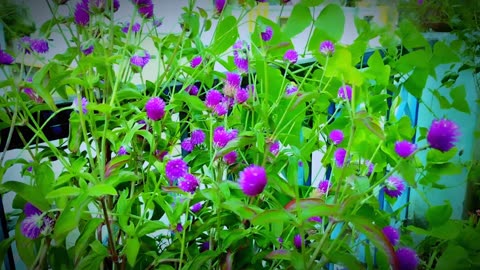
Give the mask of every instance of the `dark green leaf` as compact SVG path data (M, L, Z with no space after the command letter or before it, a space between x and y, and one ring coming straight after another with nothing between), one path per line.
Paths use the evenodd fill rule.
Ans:
M428 209L426 213L426 218L429 223L430 227L437 227L442 225L446 223L450 218L452 214L453 210L449 202L448 201L443 205L433 206Z
M34 187L21 182L13 181L7 181L2 186L8 190L15 192L25 200L31 203L39 209L43 211L50 210L50 203L45 199L43 194L39 192L37 188Z

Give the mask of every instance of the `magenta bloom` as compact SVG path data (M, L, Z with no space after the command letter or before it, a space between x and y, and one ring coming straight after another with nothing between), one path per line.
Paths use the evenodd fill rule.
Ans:
M154 7L152 2L150 5L139 6L138 9L139 14L143 17L147 19L149 19L153 17Z
M193 213L197 213L198 212L202 209L203 205L203 203L201 202L199 202L190 207L190 209Z
M222 13L222 12L226 6L226 0L215 0L215 5L216 13L218 14Z
M351 86L347 85L343 85L345 86L340 87L338 91L338 97L343 98L341 99L346 99L351 100L352 96L352 90Z
M218 126L220 127L215 128L213 136L214 145L217 147L222 148L226 146L230 141L236 138L238 134L238 130L234 129L228 131L222 126Z
M334 53L335 49L334 45L332 41L326 40L327 41L323 41L320 45L320 52L325 55L327 56L331 56Z
M125 155L128 154L128 153L125 147L123 146L121 146L118 151L117 154L119 156Z
M190 94L188 95L196 96L198 94L199 90L197 86L195 85L190 85L185 88L185 90L186 92Z
M191 60L191 64L190 62L192 68L194 68L198 66L202 63L203 58L200 56L196 56Z
M9 54L3 50L0 49L0 65L9 65L13 64L14 60L15 60L14 57Z
M319 216L315 216L311 217L307 220L313 222L318 222L318 223L322 222L322 218Z
M266 26L265 30L262 33L261 31L261 36L262 40L266 42L272 39L273 34L273 30L270 26Z
M194 147L194 145L191 140L191 138L185 138L181 143L181 148L186 151L189 152L193 151Z
M336 145L340 144L343 140L344 139L344 135L342 130L335 129L330 132L329 136L333 143Z
M161 98L157 97L153 97L146 103L145 108L148 118L149 118L154 121L160 120L165 114L165 103Z
M411 249L407 247L404 247L397 249L395 253L398 259L399 265L399 269L402 270L415 270L417 267L419 263L419 259L415 251L416 250Z
M244 194L248 196L255 196L261 193L264 189L267 183L267 178L265 169L263 167L255 165L251 165L242 171L241 171L239 175L239 184Z
M280 144L281 143L277 140L278 141L274 141L269 147L269 151L275 156L277 156L279 152Z
M88 102L86 98L84 97L82 97L81 102L81 106L83 114L86 114L88 111L86 107L88 104ZM73 109L77 112L79 112L79 108L78 99L75 97L72 103L72 105Z
M248 72L249 67L248 56L249 46L244 41L240 40L233 45L233 48L234 62L237 67L241 73L245 73Z
M49 232L53 226L53 221L49 216L44 216L42 212L37 208L31 204L32 203L27 202L24 207L25 219L21 223L21 233L26 237L30 239L34 239L39 238L40 234Z
M237 158L237 153L236 151L232 151L224 155L223 160L227 165L230 165L236 162Z
M400 157L405 158L406 158L413 154L416 149L416 145L406 140L402 140L404 141L397 141L395 144L395 151Z
M134 34L135 33L139 32L141 28L141 24L137 22L135 22L132 27L131 25L131 30ZM123 28L122 27L122 32L127 33L128 33L128 32L130 28L130 22L127 22Z
M199 185L199 181L198 180L194 175L190 174L185 174L179 181L178 185L180 189L186 192L194 193L196 189L197 189Z
M206 94L205 101L207 107L212 108L213 108L220 103L223 99L223 95L218 90L214 89L210 89Z
M88 4L88 1L82 0L82 1L76 4L76 7L74 13L74 20L77 25L84 26L88 25L90 20L90 12Z
M293 83L289 83L286 87L286 88L285 92L286 96L290 96L297 92L298 91L298 87Z
M228 112L228 104L224 103L226 102L222 102L218 104L213 108L213 109L216 115L221 116L226 115Z
M385 185L383 189L385 193L386 194L391 197L396 198L400 196L405 189L404 181L400 178L395 176L391 176L385 181Z
M238 104L241 104L247 101L249 97L249 91L245 88L241 88L236 92L235 97L235 99Z
M449 151L450 149L454 147L458 139L457 137L460 135L459 128L455 122L445 119L438 120L433 120L430 128L427 135L427 140L430 146L430 147L434 148L443 152Z
M168 161L165 168L166 175L168 179L169 179L171 183L176 180L186 175L188 171L188 164L180 158L176 159L173 159Z
M145 50L143 51L143 55L135 55L130 58L130 63L135 66L142 68L149 62L150 58L150 54Z
M296 234L293 239L294 246L298 249L301 249L302 245L302 238L300 234Z
M295 50L291 49L286 51L283 58L284 60L289 62L293 64L297 62L298 60L298 54Z
M338 148L334 153L334 158L337 166L339 167L343 167L345 162L346 154L346 150L343 148Z
M32 39L31 42L30 46L33 51L37 53L41 53L42 54L48 52L49 48L48 42L46 40L42 39Z
M193 131L192 130L191 136L191 140L194 145L198 145L203 143L205 140L205 134L202 129L197 129Z
M206 251L210 249L210 245L209 241L207 241L203 242L200 246L200 252L202 252Z
M226 96L230 97L234 97L236 93L240 88L240 86L242 78L240 74L230 72L226 72L226 79L225 79L223 91Z
M331 186L331 182L328 180L323 180L319 183L318 188L318 190L323 194L329 193L327 192L330 190Z
M400 235L399 236L399 231L395 228L391 226L387 226L383 228L382 231L385 236L394 247L398 242Z

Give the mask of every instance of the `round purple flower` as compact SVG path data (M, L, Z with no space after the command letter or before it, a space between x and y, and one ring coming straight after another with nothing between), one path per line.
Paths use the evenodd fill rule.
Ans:
M191 141L194 145L198 145L203 143L205 140L205 134L202 129L197 129L193 131L192 130L191 137Z
M302 245L302 238L300 234L296 234L293 239L294 246L298 249L301 249Z
M416 149L416 145L406 140L402 140L404 141L397 141L395 144L395 151L399 156L403 158L407 158L408 157L414 153Z
M131 30L134 34L135 33L139 32L141 28L141 24L137 22L135 22L131 28ZM128 33L128 32L130 28L130 22L126 22L124 27L122 28L122 32L127 33Z
M46 40L42 39L32 39L31 42L30 47L34 52L43 54L44 53L48 52L49 48L48 42Z
M240 88L240 86L242 79L241 75L234 73L230 72L226 72L226 78L224 84L223 92L226 96L230 97L234 97L236 93Z
M385 181L385 185L383 189L385 193L386 194L391 197L396 198L400 196L405 189L405 186L403 181L400 177L391 176Z
M74 20L77 25L84 26L88 25L90 21L90 13L88 5L88 1L82 1L78 3L77 2L76 7L74 13Z
M35 239L39 237L41 233L46 233L52 229L54 221L48 216L44 216L42 212L37 208L30 203L28 201L24 207L25 219L21 223L21 233L26 237L30 239Z
M248 58L236 57L234 57L234 62L237 67L238 68L240 72L244 73L248 72L249 66Z
M153 17L154 8L153 3L150 2L150 4L141 6L138 7L138 13L143 17L147 19L149 19Z
M13 64L14 60L15 60L13 56L12 56L6 52L0 49L0 65L9 65Z
M215 113L219 116L222 116L228 113L228 105L224 102L220 102L220 103L216 105L213 109Z
M205 241L207 242L203 242L200 246L200 252L202 252L206 251L210 249L210 245L209 241Z
M81 106L83 114L86 114L88 111L86 107L87 107L88 103L87 99L84 97L82 97L81 102ZM79 112L79 106L77 97L75 97L72 103L72 105L73 109L77 112Z
M197 86L195 85L190 85L185 88L185 90L186 92L190 94L188 95L196 96L198 94L199 90Z
M351 100L352 96L352 90L351 86L347 85L343 85L345 86L340 87L338 91L338 97L343 98L341 99L346 99Z
M269 147L269 151L275 156L277 156L279 152L280 144L281 143L277 140L278 141L274 141Z
M286 51L283 58L285 61L289 61L290 63L295 64L298 60L298 54L295 50L291 49Z
M233 140L237 137L238 131L234 129L229 131L228 131L222 126L220 126L214 129L213 140L215 146L221 148L227 145L229 141Z
M191 64L190 62L192 68L194 68L198 66L202 63L203 58L200 56L196 56L191 60Z
M230 165L236 162L237 158L237 153L236 151L232 151L224 155L223 160L226 164Z
M147 115L151 120L156 121L162 119L165 114L165 103L161 98L157 97L153 97L146 103L145 108Z
M118 151L117 154L119 156L125 155L128 154L128 153L125 147L123 146L121 146Z
M23 50L25 54L30 54L32 49L31 48L31 43L32 39L26 35L19 40L19 46L18 44L19 49Z
M263 167L255 165L251 165L242 171L241 171L239 175L239 184L244 194L248 196L255 196L261 193L264 189L267 183L267 178L265 169Z
M238 90L235 95L235 99L238 104L241 104L247 101L249 97L249 92L246 88L242 88Z
M215 0L215 9L217 14L223 13L222 12L226 6L226 0Z
M202 209L203 205L203 203L201 202L199 202L190 207L190 209L193 213L197 213L198 212Z
M460 135L459 128L456 123L447 119L441 119L439 120L433 120L430 128L427 135L427 140L430 146L431 147L443 152L449 151L450 149L454 147L458 139L457 137Z
M199 181L198 180L194 175L190 174L185 174L179 181L178 185L180 189L186 192L194 193L196 189L197 189L199 185Z
M83 46L82 45L81 50L84 55L89 55L93 52L94 48L94 46L92 45L88 46Z
M334 45L332 41L326 40L327 41L323 41L320 45L320 52L325 55L328 56L332 55L334 53L335 49Z
M130 63L135 66L142 68L149 62L150 58L150 54L145 50L144 49L143 55L133 55L130 59Z
M404 247L397 249L395 253L398 259L399 265L399 270L415 270L417 267L419 263L419 259L415 251L416 250L411 249L407 247Z
M206 94L205 101L207 107L212 108L213 108L220 103L223 99L223 95L218 90L214 89L210 89Z
M394 247L398 242L400 235L399 236L399 231L395 228L391 226L387 226L383 228L382 231L385 236Z
M339 167L343 167L345 162L346 154L346 150L343 148L338 148L334 153L334 158L337 166Z
M323 194L329 193L327 192L330 190L331 186L331 182L328 180L323 180L319 183L318 188L319 192Z
M319 216L312 216L314 217L310 217L308 220L308 221L321 223L322 222L322 218Z
M173 159L168 161L165 168L166 175L168 179L172 182L186 175L188 170L188 164L180 158L176 159Z
M272 39L273 34L273 30L270 26L266 26L265 30L262 33L261 31L261 36L262 40L266 42Z
M340 144L343 140L344 138L344 134L342 130L337 129L330 131L329 137L335 145L336 145Z
M244 41L240 40L233 45L233 47L234 63L242 74L248 72L249 66L248 58L248 54L249 46Z
M285 92L286 96L290 96L297 92L298 91L298 87L293 83L289 83L286 87L286 88Z
M181 148L186 151L189 152L193 151L194 147L194 145L191 140L191 138L185 138L181 143Z

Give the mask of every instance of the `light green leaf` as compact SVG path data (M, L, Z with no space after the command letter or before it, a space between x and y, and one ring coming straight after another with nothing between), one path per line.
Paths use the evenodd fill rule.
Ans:
M72 196L76 196L80 194L81 190L80 188L73 186L67 186L65 187L61 187L51 191L45 197L48 199L54 199L60 197Z
M34 187L21 182L13 181L7 181L2 186L8 190L16 193L20 196L26 201L30 202L35 206L42 211L46 211L50 209L50 205L48 201L44 198L44 194L40 193L37 188Z
M466 92L465 85L461 85L451 89L450 93L450 97L453 99L452 106L454 108L461 112L465 113L470 114L471 110L470 112L469 104L466 99Z
M236 18L232 16L228 16L220 20L216 28L213 41L211 47L212 52L216 55L220 55L228 49L232 47L239 37Z
M310 11L307 6L300 4L295 5L287 22L283 31L289 39L301 33L311 24L313 19Z
M330 40L334 42L340 41L344 33L345 21L345 17L344 13L342 9L339 5L335 4L328 4L320 13L314 23L315 28L319 31L319 35L321 38L321 40Z
M288 212L283 209L271 209L263 212L259 214L252 219L252 224L265 226L272 223L289 222L292 218L292 217Z
M100 197L106 195L117 195L117 190L116 192L115 188L110 185L101 183L102 184L98 184L90 188L88 191L89 196L96 197Z
M160 221L153 220L151 221L147 221L140 226L138 228L137 226L136 235L139 237L162 230L169 229L169 226Z
M135 264L136 260L140 247L140 243L137 237L130 237L126 239L125 252L129 265L133 267Z
M405 82L405 89L415 97L419 99L421 99L423 91L425 87L427 81L428 75L428 71L427 69L415 68L413 72L410 76Z

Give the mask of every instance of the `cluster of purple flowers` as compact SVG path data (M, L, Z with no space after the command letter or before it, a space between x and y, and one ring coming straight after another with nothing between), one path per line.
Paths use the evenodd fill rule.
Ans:
M336 164L336 166L341 168L342 167L344 166L347 152L346 151L344 148L337 148L334 153L334 157Z
M167 162L165 168L166 176L169 180L171 184L178 179L185 176L187 173L189 168L187 163L183 160L183 159L180 158L176 159L172 159Z
M264 30L260 33L261 35L262 40L266 42L271 40L273 36L273 31L272 27L268 26L266 26Z
M248 196L256 196L261 193L264 189L267 183L267 177L265 169L261 166L255 165L250 165L240 172L239 176L239 180L238 182L244 194Z
M321 181L320 182L318 186L318 190L320 193L321 194L328 194L328 193L331 188L331 184L330 180L326 179Z
M88 103L87 99L84 97L82 97L81 100L81 107L83 114L87 114L88 111L86 107L87 107ZM72 105L73 109L77 112L79 112L79 106L78 99L76 98L73 99Z
M395 144L395 151L399 156L403 158L407 158L408 157L414 153L416 149L416 145L407 140L403 140L401 141L397 141Z
M399 241L400 235L398 230L392 226L387 226L382 229L384 235L394 248L396 257L399 264L399 270L412 270L416 269L419 263L419 259L416 253L413 249L406 247L397 247Z
M235 129L227 130L223 126L219 126L214 130L213 139L214 145L219 148L221 148L225 147L228 143L229 142L234 139L237 138L238 134L238 130Z
M77 25L82 26L87 26L90 22L90 16L95 13L103 13L107 7L108 0L82 0L76 4L74 12L74 21ZM119 0L113 0L113 11L115 12L119 9L120 5Z
M344 85L340 87L338 91L338 97L342 98L342 99L351 101L352 97L352 87L349 85Z
M221 14L225 7L226 7L227 1L225 0L215 0L215 10L217 15Z
M433 120L427 135L427 140L430 146L431 147L438 150L442 152L446 152L453 148L458 140L458 137L460 134L458 125L454 122L447 119L441 119L437 120Z
M271 143L269 147L269 151L275 156L277 156L279 152L280 148L280 142L277 140Z
M201 144L205 141L205 134L201 129L197 129L193 131L192 130L191 136L184 139L183 140L181 143L181 148L186 151L189 152L193 151L194 147Z
M197 86L195 85L190 85L186 87L185 90L189 95L196 96L198 94L199 90Z
M39 103L43 103L43 99L39 96L36 93L33 89L28 87L24 87L23 90L23 91L30 99L39 104ZM26 82L32 82L32 78L27 78Z
M233 105L233 99L226 97L219 91L215 89L210 89L206 94L205 102L206 106L214 111L214 113L218 115L218 116L222 116L228 113L228 109Z
M283 58L284 60L290 62L291 64L295 64L298 60L298 54L295 50L291 49L290 49L286 51Z
M292 82L291 82L286 85L285 94L287 97L290 96L291 96L298 92L298 88L296 84Z
M405 189L405 187L404 180L399 177L395 176L391 176L385 181L383 191L384 189L385 194L393 198L397 198L398 197L402 194Z
M335 51L335 47L332 41L328 40L324 41L320 44L320 49L319 49L321 53L327 56L332 56Z

